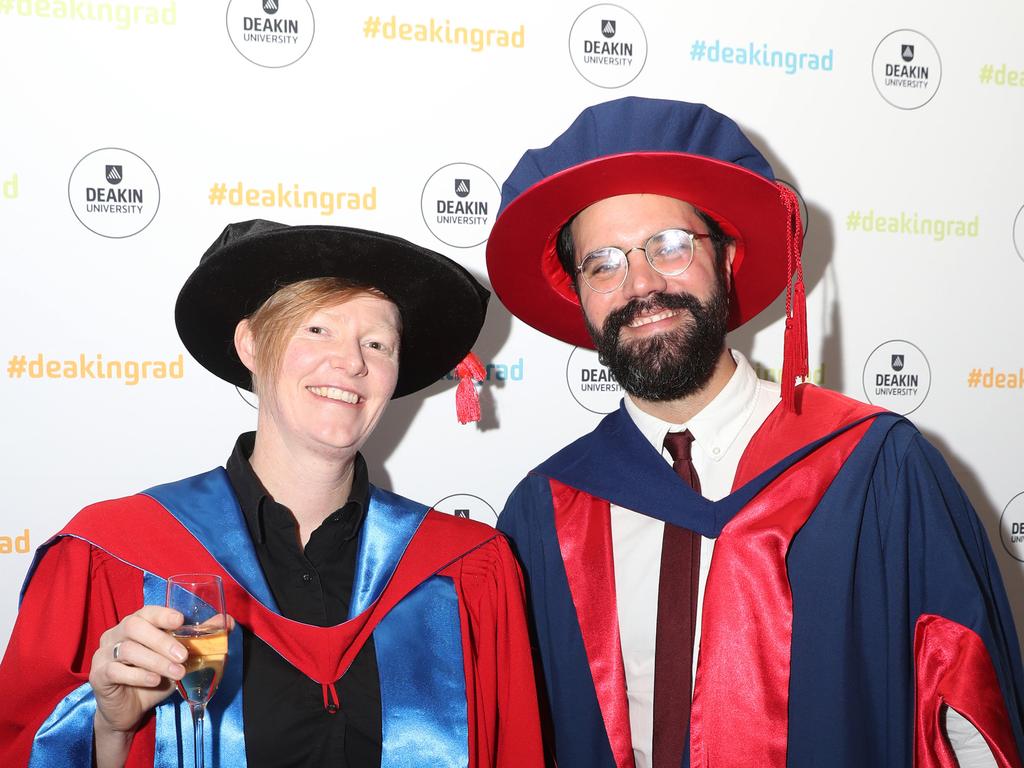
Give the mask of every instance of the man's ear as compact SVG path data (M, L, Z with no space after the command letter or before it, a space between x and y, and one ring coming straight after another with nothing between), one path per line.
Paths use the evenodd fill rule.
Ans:
M730 294L733 276L732 267L736 251L735 242L729 242L725 247L724 260L725 258L725 269L726 295Z
M237 324L234 335L234 345L239 358L245 367L253 374L255 366L255 340L248 319L243 319Z

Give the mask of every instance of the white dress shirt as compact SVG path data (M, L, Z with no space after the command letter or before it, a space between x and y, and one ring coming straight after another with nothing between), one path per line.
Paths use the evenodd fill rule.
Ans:
M650 768L653 737L654 681L658 591L664 522L611 504L611 529L618 616L628 699L633 750L636 768ZM625 400L626 411L649 442L671 463L672 459L663 446L666 433L689 430L693 436L692 461L704 496L714 502L730 494L738 464L750 441L781 399L779 384L759 379L742 353L730 351L738 367L722 391L686 424L670 424L642 411L628 396ZM996 764L983 738L966 719L950 709L946 727L962 768L994 768ZM715 540L702 537L694 652L693 657L695 675L700 640L703 598Z

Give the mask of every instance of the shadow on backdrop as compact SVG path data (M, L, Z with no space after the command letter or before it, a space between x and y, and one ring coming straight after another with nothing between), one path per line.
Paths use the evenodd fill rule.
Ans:
M426 398L437 396L447 401L443 408L449 409L451 421L457 424L455 401L455 392L458 381L454 378L443 378L420 391L392 401L362 451L370 470L371 481L381 488L392 489L391 479L386 470L386 462L405 435L422 406ZM512 317L492 292L484 325L473 350L485 365L492 361L508 339L512 325ZM475 424L462 425L461 429L487 431L499 427L496 412L496 404L492 388L505 386L505 382L492 375L478 387L481 409L481 420ZM490 290L490 284L485 278L473 273L474 277ZM399 487L396 492L403 493Z
M806 196L794 174L783 161L772 152L763 138L744 126L744 133L769 161L778 179L785 181L797 190L804 203L807 218L804 235L803 252L804 283L807 295L818 288L822 295L822 312L817 316L808 314L809 336L820 333L820 345L816 355L813 349L809 350L809 358L822 366L825 386L841 392L845 385L840 315L838 304L837 280L833 263L834 235L833 221L825 209ZM753 340L757 333L786 317L785 290L767 309L730 334L729 345L749 358L752 364L762 369L777 370L781 368L782 352L781 343L772 360L757 360L752 357Z

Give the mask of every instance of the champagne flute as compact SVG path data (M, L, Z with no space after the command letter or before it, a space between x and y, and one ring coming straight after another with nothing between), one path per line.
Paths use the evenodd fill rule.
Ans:
M222 580L218 575L193 573L171 576L167 581L166 604L184 615L184 624L172 633L188 652L188 657L184 664L186 674L177 684L178 691L189 704L193 720L195 737L195 768L204 768L204 742L203 735L205 710L221 679L228 651L228 628Z

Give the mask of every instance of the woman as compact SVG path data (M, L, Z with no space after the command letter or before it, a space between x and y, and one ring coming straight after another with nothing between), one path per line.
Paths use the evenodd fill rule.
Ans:
M191 760L191 721L173 686L183 675L184 648L169 634L183 623L181 614L162 606L167 576L183 571L221 574L233 621L227 669L207 713L206 755L209 765L541 766L539 727L520 576L505 541L488 527L438 513L370 485L360 451L391 398L422 389L462 362L482 326L488 293L460 265L395 237L353 229L253 221L229 226L205 254L177 297L176 324L185 346L201 364L221 378L260 395L257 431L240 437L225 467L133 496L88 507L38 553L0 675L0 765L174 765Z

